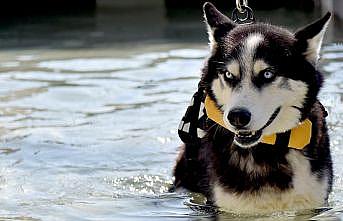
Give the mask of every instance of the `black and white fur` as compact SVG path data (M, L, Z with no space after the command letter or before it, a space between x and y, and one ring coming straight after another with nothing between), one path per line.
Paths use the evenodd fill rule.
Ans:
M176 188L183 187L193 191L202 193L215 205L224 210L237 213L267 213L275 211L312 209L325 205L332 186L332 165L329 147L329 141L325 119L326 113L317 96L323 81L322 75L316 68L323 37L331 16L330 12L321 19L298 31L294 34L280 27L260 23L245 25L238 25L222 14L210 3L204 3L204 12L209 34L211 53L205 64L201 82L207 93L223 113L223 119L228 130L217 124L209 129L197 149L184 145L177 161L174 172ZM277 133L282 137L285 132L295 127L307 117L312 123L312 135L310 143L302 150L291 149L287 146L288 142L281 139L274 145L260 143L262 135ZM228 120L229 112L236 108L243 108L251 113L250 123L239 129ZM239 138L241 132L246 137L244 139L252 142L243 142ZM261 136L255 135L260 130Z

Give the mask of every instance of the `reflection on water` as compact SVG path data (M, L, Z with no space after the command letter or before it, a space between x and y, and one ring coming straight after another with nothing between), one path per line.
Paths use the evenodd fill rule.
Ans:
M3 49L0 53L0 154L0 219L5 220L164 220L213 220L215 216L213 209L203 206L204 198L196 194L188 193L167 193L168 187L172 181L171 172L180 142L176 132L178 122L184 111L192 94L196 88L203 59L208 54L206 42L195 43L183 42L181 37L178 42L145 42L135 48L113 44L109 47L67 49L40 48L36 49ZM321 68L326 74L326 84L320 96L329 112L329 123L333 155L335 166L335 180L333 192L330 198L330 205L336 210L324 212L319 219L341 216L343 196L343 153L342 149L343 95L343 48L341 44L330 43L324 47ZM313 214L300 215L290 211L280 214L273 214L267 217L245 217L226 214L218 214L219 220L299 220L310 218Z

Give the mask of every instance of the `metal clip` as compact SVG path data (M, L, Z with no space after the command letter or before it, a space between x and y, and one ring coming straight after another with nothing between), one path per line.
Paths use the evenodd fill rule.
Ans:
M233 10L232 15L232 19L235 23L240 24L250 24L255 22L255 19L253 14L253 10L249 7L248 8L248 4L247 0L243 0L243 4L241 4L241 0L236 0L236 8Z
M244 6L248 6L248 1L246 0L242 0L243 2L242 1L243 4L241 4L241 0L236 0L236 7L239 11L241 13L245 12L244 11L244 9L242 9L242 5Z

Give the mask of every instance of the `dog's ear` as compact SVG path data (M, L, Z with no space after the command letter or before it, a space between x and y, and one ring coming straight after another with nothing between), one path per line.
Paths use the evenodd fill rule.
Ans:
M205 19L209 27L209 28L214 29L221 25L225 25L229 27L232 26L232 29L235 25L234 22L226 16L216 9L216 8L212 3L208 2L205 2L203 6L203 10Z
M318 61L319 57L320 50L325 32L330 21L331 15L329 11L325 16L311 24L299 30L295 33L295 38L297 39L297 43L300 49L307 60L314 65L316 65Z
M214 33L217 28L221 26L225 28L228 32L236 26L234 22L226 16L216 9L216 8L212 3L208 2L205 2L203 6L203 10L206 23L207 23L209 38L211 45L215 45L215 38Z

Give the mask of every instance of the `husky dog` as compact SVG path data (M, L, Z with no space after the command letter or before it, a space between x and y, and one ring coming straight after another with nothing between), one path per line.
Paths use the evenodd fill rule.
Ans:
M325 123L326 112L317 97L323 81L322 75L316 68L323 37L331 16L330 12L319 20L294 33L279 27L262 23L238 25L221 13L210 3L205 3L203 7L205 19L208 27L211 53L205 63L200 84L204 87L206 93L221 113L224 126L216 123L206 129L206 134L194 151L187 143L183 146L174 170L175 181L173 185L177 188L182 187L195 192L203 193L209 201L223 210L238 213L267 213L276 211L313 209L326 205L329 194L331 190L333 173L326 122ZM309 141L303 148L293 148L288 146L291 131L306 120L310 122ZM263 138L274 135L278 136L274 143L262 142ZM307 136L299 133L298 137ZM189 151L193 157L189 157Z

